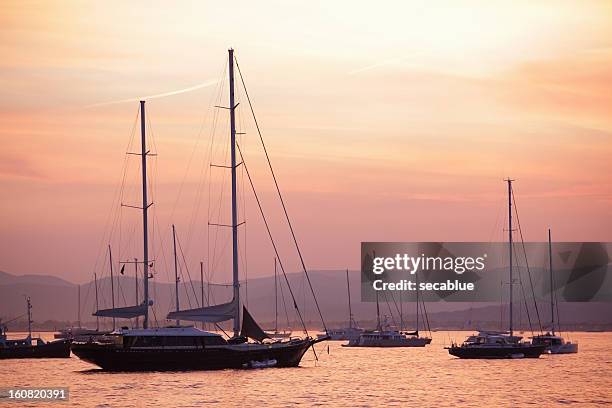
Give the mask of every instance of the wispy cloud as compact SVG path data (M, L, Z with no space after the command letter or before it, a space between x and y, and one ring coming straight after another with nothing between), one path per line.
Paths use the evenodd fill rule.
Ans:
M398 58L390 59L382 61L377 62L377 63L362 67L348 72L348 75L352 75L360 73L378 68L385 66L394 64L402 61L406 59L406 57L400 57Z
M104 102L88 105L84 108L91 108L104 106L123 103L134 102L142 100L147 100L171 96L184 93L190 92L217 84L220 80L211 80L185 88L152 95L135 97L126 99Z

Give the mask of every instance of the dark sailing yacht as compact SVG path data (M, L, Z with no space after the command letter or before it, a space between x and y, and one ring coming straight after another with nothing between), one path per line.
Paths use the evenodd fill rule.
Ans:
M550 272L550 296L551 318L551 331L538 335L532 337L532 344L545 344L545 352L551 354L570 354L578 352L578 343L567 341L561 336L555 333L555 324L556 322L559 328L559 321L555 322L555 309L554 286L552 260L552 251L551 232L549 228L548 233L549 270Z
M147 370L203 370L258 367L297 367L302 357L308 349L316 343L327 339L326 337L315 339L309 336L282 341L272 341L258 325L245 307L241 307L239 285L238 219L236 185L236 146L235 109L237 105L234 99L234 56L231 48L229 54L229 102L231 149L231 192L233 291L233 299L227 303L192 309L175 311L168 314L167 319L214 323L233 320L233 336L227 339L216 333L205 331L195 327L181 327L149 328L148 308L153 304L148 291L149 267L147 210L149 206L147 195L146 158L149 153L146 149L144 100L140 102L141 124L142 193L143 235L144 302L139 305L97 311L94 315L118 318L131 318L144 315L143 329L118 329L102 340L73 343L72 350L75 355L106 370L138 371Z
M515 336L513 330L513 268L512 261L513 257L512 214L512 180L507 179L508 191L509 243L509 285L510 289L509 304L509 332L489 331L481 331L476 335L469 336L461 345L454 343L448 348L449 354L460 358L475 359L527 358L538 358L544 351L545 346L521 341L523 336Z
M28 336L22 339L7 339L6 326L0 323L0 359L44 358L70 358L70 341L65 339L46 342L41 338L32 338L32 332L31 327L32 323L31 306L30 298L28 296L27 300Z

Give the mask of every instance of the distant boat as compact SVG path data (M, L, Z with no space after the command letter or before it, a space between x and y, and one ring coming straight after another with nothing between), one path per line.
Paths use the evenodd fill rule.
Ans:
M354 338L350 339L348 344L342 346L345 347L423 347L431 343L431 337L420 337L418 329L412 332L406 332L389 328L387 322L381 323L378 293L376 291L377 325L376 330L370 330L364 331ZM418 304L418 296L417 298L417 306ZM418 309L417 314L418 317Z
M476 335L471 335L461 344L453 343L450 347L446 347L451 355L465 359L499 359L522 358L538 358L544 351L545 346L522 341L522 336L514 336L513 331L513 291L512 287L513 277L513 270L512 259L513 255L512 218L512 180L508 179L508 218L509 225L508 229L509 235L509 275L511 284L509 286L510 295L509 305L510 315L508 332L492 331L481 331Z
M148 153L146 139L145 101L140 101L141 137L142 205L143 235L144 303L137 305L96 311L97 316L125 318L144 316L142 329L119 329L99 341L73 342L72 352L82 359L107 370L135 371L154 370L206 370L236 368L275 367L297 367L308 349L316 343L327 339L307 336L283 341L271 341L240 301L238 229L237 180L236 168L240 165L246 168L244 161L237 163L237 150L235 120L234 75L234 53L229 49L229 100L230 126L230 149L231 165L227 166L231 171L231 221L232 239L232 276L233 298L229 302L210 306L170 312L166 319L213 323L233 320L233 336L227 339L216 333L204 331L198 328L177 326L160 328L149 328L149 317L148 308L154 303L149 299L148 283L149 277L148 228L147 169L146 160Z
M7 329L5 325L0 324L0 359L48 358L70 358L70 340L59 340L47 342L39 337L33 339L31 328L32 321L31 310L32 308L29 296L27 302L28 332L28 337L21 339L7 339Z
M538 335L532 337L532 344L545 345L545 352L549 354L572 354L578 352L578 343L567 341L561 336L555 333L555 323L556 323L559 328L559 317L557 312L557 323L555 320L555 310L554 287L552 259L552 251L551 232L549 228L548 233L549 266L550 276L550 295L551 317L551 331L544 334Z
M92 329L86 328L81 326L80 301L80 285L78 285L77 296L77 327L68 327L60 330L54 334L54 339L82 340L86 341L93 338L95 336L100 336L110 333L106 331L100 331L98 323L96 329ZM97 307L97 279L96 281L96 309Z
M346 273L347 286L348 294L348 310L349 312L348 327L344 328L332 329L328 330L327 334L330 338L330 340L341 340L339 341L354 340L356 339L365 331L361 328L359 328L356 322L352 313L351 302L350 286L349 277L349 272L347 268Z

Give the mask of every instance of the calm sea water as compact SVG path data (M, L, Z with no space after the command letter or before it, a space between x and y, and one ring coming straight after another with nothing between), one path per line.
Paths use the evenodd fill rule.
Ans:
M70 387L70 406L91 407L119 407L170 406L193 407L211 404L226 406L285 406L294 404L336 406L528 406L574 405L581 406L612 405L612 333L572 333L568 336L579 343L579 354L561 356L545 355L538 359L498 360L461 360L451 357L443 348L452 339L462 340L470 332L434 332L432 344L425 348L381 349L343 348L340 342L327 342L317 345L319 361L315 362L312 351L308 352L299 368L277 369L229 370L210 372L105 373L76 358L53 360L1 360L0 387ZM25 406L67 406L60 403L37 403ZM1 406L16 407L23 404L0 402Z

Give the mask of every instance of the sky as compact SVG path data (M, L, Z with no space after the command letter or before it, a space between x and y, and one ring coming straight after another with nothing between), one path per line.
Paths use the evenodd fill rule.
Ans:
M115 262L142 256L139 213L120 204L139 205L139 158L124 153L139 149L136 122L139 99L146 98L149 124L151 191L153 197L152 244L156 280L172 280L171 224L176 224L183 270L195 275L202 259L211 280L229 280L228 230L207 225L229 221L227 172L208 163L227 164L228 114L214 105L227 105L227 48L234 48L308 269L358 268L361 241L498 241L504 239L505 177L513 177L523 235L527 241L543 241L550 226L556 241L611 241L612 237L612 4L605 1L520 1L284 2L138 2L4 1L0 13L0 270L15 274L50 274L80 283L108 273L106 247L111 243ZM300 269L242 88L238 91L240 144L288 272ZM271 275L274 255L244 173L240 168L241 249L243 278Z

